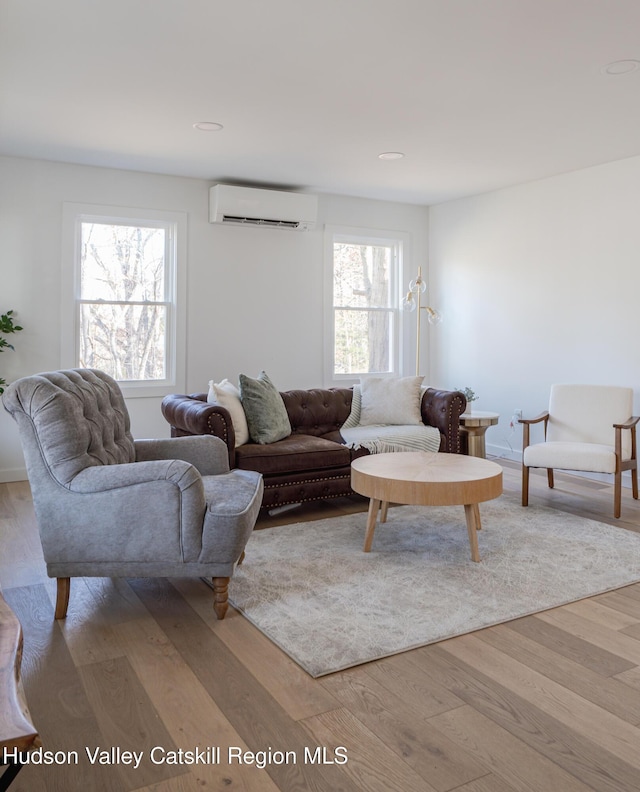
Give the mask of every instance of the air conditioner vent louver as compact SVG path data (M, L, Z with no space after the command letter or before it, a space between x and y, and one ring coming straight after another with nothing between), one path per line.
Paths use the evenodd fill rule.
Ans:
M216 223L305 231L314 227L317 219L317 196L306 193L301 193L219 184L210 188L209 222Z
M299 227L300 223L297 221L284 221L267 219L263 219L244 217L227 215L223 215L222 222L227 223L233 223L272 227L277 227L295 229Z

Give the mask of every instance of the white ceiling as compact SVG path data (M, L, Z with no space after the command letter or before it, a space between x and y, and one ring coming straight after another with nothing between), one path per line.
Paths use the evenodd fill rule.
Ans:
M270 186L279 186L424 204L435 203L640 154L640 70L621 76L604 75L600 69L614 60L640 59L640 0L101 0L0 0L0 150L2 154ZM192 128L199 120L223 123L223 131L204 133ZM381 162L379 152L402 151L405 159Z

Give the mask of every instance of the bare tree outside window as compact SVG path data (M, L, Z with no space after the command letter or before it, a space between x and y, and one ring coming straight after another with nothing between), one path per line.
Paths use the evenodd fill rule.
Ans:
M383 244L362 244L355 242L334 242L333 253L334 272L333 291L334 315L334 373L346 375L372 373L387 373L392 371L394 362L392 358L395 311L393 304L394 296L393 279L395 275L395 246Z
M166 342L167 313L170 304L167 300L166 253L167 231L166 227L147 227L94 222L81 222L79 362L81 366L101 369L120 381L145 381L162 380L167 376Z

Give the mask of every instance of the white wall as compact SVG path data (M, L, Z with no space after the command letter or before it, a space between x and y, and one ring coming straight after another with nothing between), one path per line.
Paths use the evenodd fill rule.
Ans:
M320 196L318 227L307 234L267 229L224 227L208 224L208 189L211 183L206 181L22 159L0 158L0 313L13 308L25 330L14 337L16 351L0 355L0 373L8 381L32 373L60 368L62 209L63 202L91 203L179 211L188 213L187 392L206 390L209 379L236 378L241 371L254 376L264 367L281 390L322 386L323 382L323 224L368 227L409 233L415 266L427 260L427 208L329 195ZM0 409L0 482L26 477L16 428L8 414ZM168 436L168 426L160 414L159 399L129 399L133 434L137 437ZM407 373L414 373L411 344L406 345Z
M429 218L429 302L443 312L444 322L430 332L429 383L439 387L470 386L481 395L475 407L501 413L500 424L487 432L487 445L493 453L516 456L521 446L520 429L512 433L508 427L514 407L531 416L546 406L550 383L561 381L626 384L636 389L636 413L640 408L640 313L637 306L640 288L640 158L625 160L430 208L336 196L320 196L318 228L310 234L214 226L207 223L208 181L0 157L0 312L14 308L26 330L13 337L17 351L0 354L0 374L9 380L31 373L60 367L60 296L62 204L68 201L180 211L188 214L188 311L187 392L205 389L209 378L236 378L240 371L252 374L265 367L281 390L323 384L323 224L400 230L411 235L413 257L409 270L427 261L427 213ZM0 409L0 481L25 477L16 428L8 415ZM169 430L160 413L158 399L131 399L129 403L135 436L166 436ZM405 373L413 373L413 315L407 317L408 341L405 352Z
M500 412L500 423L486 432L488 451L519 459L521 428L511 433L509 425L513 410L518 407L531 418L547 407L550 384L557 382L617 384L634 387L636 415L640 407L640 308L640 156L475 197L434 206L429 211L431 297L445 317L436 340L432 336L431 369L433 380L443 387L470 386L481 396L474 408Z

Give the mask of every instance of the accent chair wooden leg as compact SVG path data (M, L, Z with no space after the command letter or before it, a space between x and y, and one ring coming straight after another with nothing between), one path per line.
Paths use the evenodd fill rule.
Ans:
M528 506L529 476L529 468L523 464L522 467L522 506Z
M245 558L245 551L243 550L237 562L237 564L238 566L242 564Z
M70 592L70 580L69 576L64 578L57 578L57 594L55 612L55 619L60 620L66 618Z
M619 471L614 474L614 517L618 519L621 515L621 501L622 479L622 471Z
M547 472L548 484L549 488L554 488L554 473L553 469L549 468L548 467Z
M631 469L632 493L633 499L638 499L639 496L638 491L638 473L637 466Z
M216 577L212 579L214 594L214 610L218 619L223 620L228 608L228 586L230 581L230 577Z

